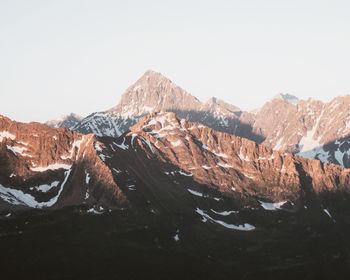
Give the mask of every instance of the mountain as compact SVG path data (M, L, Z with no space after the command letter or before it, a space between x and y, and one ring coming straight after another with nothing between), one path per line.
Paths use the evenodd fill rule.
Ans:
M324 165L316 160L309 160L290 154L273 150L249 140L217 131L203 125L180 118L173 112L160 112L147 115L118 138L104 137L100 138L91 134L84 135L64 129L52 129L37 123L24 124L11 121L5 117L1 117L0 127L1 135L1 199L13 206L28 206L34 208L61 207L69 205L91 204L95 207L111 208L120 206L129 202L149 206L145 201L150 201L155 205L165 205L168 210L173 206L176 211L193 205L183 205L191 194L202 196L207 193L233 200L238 205L259 206L258 201L288 201L298 206L308 204L312 194L347 191L349 184L349 171L336 165Z
M306 274L312 279L329 279L332 275L339 279L347 279L348 271L346 264L349 259L349 202L350 170L334 164L324 164L317 160L306 159L283 151L276 151L250 140L215 130L196 122L189 121L173 112L155 112L146 115L117 138L90 134L85 135L62 128L54 129L38 123L22 124L0 116L0 226L2 275L7 279L48 279L54 272L55 278L83 279L197 279L281 279L302 279ZM33 253L33 248L40 250L40 254Z
M119 103L114 107L108 110L92 114L80 121L74 114L55 122L48 122L50 126L59 127L63 126L84 134L92 133L98 136L104 136L119 137L144 116L151 112L175 112L179 117L208 126L218 131L225 132L252 140L259 144L263 144L273 149L293 153L307 158L318 159L324 162L339 164L346 167L350 167L349 135L350 131L348 108L350 104L350 96L337 97L327 103L314 99L301 100L290 94L279 94L259 108L253 112L245 112L234 106L214 97L203 103L167 78L160 73L149 70L138 80L124 92Z
M329 162L339 164L349 168L350 164L348 152L349 148L349 139L350 127L349 123L350 117L350 113L348 109L350 105L350 96L341 96L335 98L329 102L324 102L312 99L304 100L299 100L297 104L293 104L282 98L276 98L266 103L254 116L253 131L257 134L262 135L264 139L263 143L277 150L292 152L308 158L314 158L319 159L324 162Z
M242 113L240 109L216 98L212 98L208 102L203 103L167 78L161 74L157 72L149 70L134 84L126 90L117 106L103 112L94 113L85 118L72 129L82 133L93 133L99 136L106 136L117 137L126 131L142 117L150 112L165 111L169 111L177 113L181 117L193 121L201 122L202 124L210 126L217 130L232 133L236 135L254 138L251 132L251 127L249 123L241 122L239 118Z
M0 181L0 209L23 208L29 207L34 208L59 208L70 205L93 204L97 207L120 207L128 202L113 179L111 171L98 156L97 147L101 145L94 135L82 135L64 128L54 129L38 123L27 124L15 122L3 116L0 116Z
M125 144L132 150L137 142L146 153L146 158L150 161L171 163L175 169L160 166L152 168L147 172L158 172L162 170L165 174L180 180L184 177L189 177L196 182L206 186L205 190L212 189L230 197L240 197L237 201L252 200L256 203L258 199L277 201L286 200L299 204L309 195L325 192L340 191L348 189L349 177L350 170L344 169L339 166L323 164L316 160L310 160L290 154L278 152L246 139L217 131L205 126L178 118L174 113L154 113L144 118L121 137L123 146L120 152L125 153ZM119 162L122 158L126 158L126 154L121 156ZM137 158L141 155L137 150ZM154 174L159 179L161 175ZM142 173L141 169L137 172Z
M79 122L84 118L74 113L70 113L72 114L60 116L59 118L52 120L49 121L44 124L48 125L50 127L54 128L65 127L69 129L71 129L79 123Z

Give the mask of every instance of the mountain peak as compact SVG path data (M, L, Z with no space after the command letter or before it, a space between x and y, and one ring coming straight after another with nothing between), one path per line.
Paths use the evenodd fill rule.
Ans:
M67 115L62 115L60 116L56 119L48 121L45 124L52 128L65 127L71 129L84 118L74 113L71 113Z
M167 77L160 72L159 72L152 70L147 70L136 82L133 86L147 82L157 81L159 82L163 81L164 82L168 82L172 83L172 81Z
M281 93L277 95L272 99L281 99L293 105L296 105L299 101L299 99L295 96L287 93L285 94Z
M119 104L108 111L110 113L117 116L126 117L138 117L154 111L163 111L186 110L194 110L200 106L200 101L178 86L162 74L152 70L147 70L133 85L126 90L122 96Z

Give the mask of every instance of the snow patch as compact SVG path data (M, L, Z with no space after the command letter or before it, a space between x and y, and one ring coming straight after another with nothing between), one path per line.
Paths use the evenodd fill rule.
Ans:
M113 142L113 144L120 148L124 150L126 150L130 147L129 146L125 144L125 138L123 138L123 142L120 144L115 143L117 142Z
M95 145L94 146L96 151L100 152L104 151L103 150L100 144L99 143L95 143Z
M216 164L219 166L225 168L233 168L233 166L226 163L225 163L220 162Z
M15 140L16 138L16 136L7 131L0 131L0 142L2 142L4 138L8 138L12 140Z
M65 172L65 178L63 182L60 187L60 189L57 195L51 198L49 201L45 202L39 202L31 195L23 192L23 191L11 188L9 188L5 187L0 184L0 197L4 200L11 204L16 205L25 205L32 208L45 208L53 206L57 201L60 196L67 181L70 175L71 171L71 169Z
M187 191L191 193L193 195L200 197L204 197L203 193L190 189L187 189Z
M207 170L211 169L212 168L206 165L204 165L201 167Z
M223 216L228 216L232 214L237 214L240 212L238 211L232 211L234 210L230 211L225 211L219 212L212 209L210 209L213 213Z
M233 224L229 224L223 221L214 219L203 211L202 209L198 208L196 208L195 212L202 216L202 221L205 222L208 220L209 220L222 226L229 229L244 231L250 231L255 230L255 227L253 225L246 223L242 225L238 225L238 226Z
M85 179L85 183L88 185L90 181L91 178L89 173L85 170L86 178Z
M24 152L24 151L28 150L26 149L28 148L16 146L12 146L6 145L7 149L9 150L16 155L19 154L23 156L27 156L32 157Z
M98 215L103 214L103 211L99 211L95 209L93 207L87 210L88 215L89 214L94 214Z
M71 168L71 165L60 163L55 163L44 167L43 166L37 167L33 167L29 168L33 171L38 172L43 172L49 170L54 170L63 169L67 170Z
M177 230L175 236L174 235L174 239L177 243L180 239L179 238L179 230Z
M181 171L178 171L179 174L185 176L190 177L194 175L191 173L187 173L180 170Z
M282 206L286 203L288 202L286 201L284 201L275 203L271 203L265 202L258 200L260 204L265 210L272 211L281 209Z
M324 212L334 221L334 220L330 213L328 209L323 209Z
M319 137L318 139L315 139L315 134L317 129L319 125L319 123L323 115L323 111L318 118L316 120L314 125L311 130L307 131L306 135L302 137L303 138L299 141L300 153L306 152L318 147L319 146L321 145L319 141Z
M182 145L182 141L181 140L178 140L174 141L170 141L170 142L173 147L177 147Z

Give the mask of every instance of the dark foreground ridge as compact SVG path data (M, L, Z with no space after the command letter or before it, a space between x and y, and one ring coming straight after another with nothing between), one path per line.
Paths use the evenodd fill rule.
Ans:
M258 230L249 232L227 231L203 223L185 219L177 222L164 215L152 216L117 210L99 215L90 215L82 214L87 209L67 208L51 212L44 212L36 210L7 218L2 217L0 221L1 229L1 274L4 279L253 279L348 279L349 271L349 221L340 220L335 223L324 218L316 221L311 214L262 211L256 211L246 215L253 215L265 225ZM349 217L348 209L343 217Z

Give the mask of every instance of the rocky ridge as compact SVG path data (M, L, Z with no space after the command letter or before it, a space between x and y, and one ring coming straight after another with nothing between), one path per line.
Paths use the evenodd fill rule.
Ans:
M64 128L54 129L38 123L31 123L27 124L15 122L1 115L0 120L0 171L0 208L10 207L53 208L59 208L70 205L85 204L91 204L101 207L105 205L117 207L128 203L114 180L110 170L105 165L98 155L97 148L101 144L94 135L82 135Z

